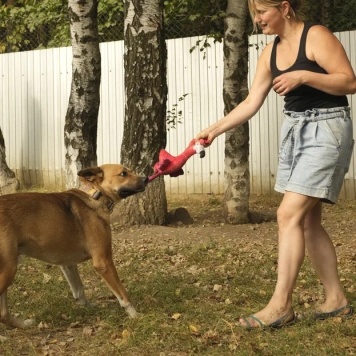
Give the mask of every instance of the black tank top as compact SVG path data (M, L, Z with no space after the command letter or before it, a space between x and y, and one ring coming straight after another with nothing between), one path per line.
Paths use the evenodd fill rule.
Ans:
M301 112L315 108L328 108L344 106L348 106L348 101L346 95L338 96L332 95L306 85L302 85L287 94L284 98L285 104L285 110ZM294 64L286 70L281 71L277 68L276 61L276 55L277 45L281 39L277 36L274 41L272 50L270 63L271 67L271 71L273 79L284 73L300 70L306 70L318 73L326 74L327 72L314 61L309 60L306 55L306 40L308 31L314 24L305 22L302 34L297 58Z

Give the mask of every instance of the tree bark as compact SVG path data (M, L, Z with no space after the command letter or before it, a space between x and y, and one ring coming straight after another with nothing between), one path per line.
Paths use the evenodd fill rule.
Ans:
M0 195L8 194L16 192L19 188L19 182L15 175L15 174L8 166L6 160L6 149L4 139L1 128L0 130Z
M224 82L223 93L225 108L225 114L229 112L241 102L247 95L248 89L247 85L248 67L248 37L247 33L248 15L247 1L241 1L229 0L227 7L227 15L225 19L224 46ZM249 129L248 122L242 126L231 130L226 133L225 144L225 179L224 214L226 221L233 224L246 223L249 221L248 214L249 208L250 180L249 163Z
M124 31L125 41L125 89L126 97L124 131L121 152L122 163L137 172L147 175L151 174L153 165L157 161L160 149L166 146L166 103L167 93L166 70L167 50L164 36L163 13L163 0L127 0L125 4L125 27ZM133 196L120 204L120 210L126 213L120 215L120 223L129 225L140 224L153 224L160 225L165 224L167 213L167 205L164 181L163 177L159 177L149 184L145 193Z
M71 38L73 55L72 66L72 79L69 103L66 115L64 131L64 136L66 151L66 159L65 163L67 180L66 185L68 189L77 186L77 172L83 168L97 165L97 133L98 115L100 100L101 60L99 45L97 22L97 0L68 0L68 11L70 22Z

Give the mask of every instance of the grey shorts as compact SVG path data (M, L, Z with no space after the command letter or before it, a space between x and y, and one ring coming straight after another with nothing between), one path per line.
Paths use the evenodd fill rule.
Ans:
M327 109L316 109L300 112L284 111L284 121L282 127L278 169L275 190L282 193L289 191L312 197L316 197L328 203L336 203L342 186L345 175L348 171L354 145L352 124L349 106Z

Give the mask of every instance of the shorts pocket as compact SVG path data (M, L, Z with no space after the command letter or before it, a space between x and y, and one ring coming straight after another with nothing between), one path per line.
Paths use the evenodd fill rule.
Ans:
M342 143L344 127L344 119L340 118L332 118L334 119L330 119L322 120L318 121L318 127L321 132L320 131L319 139L326 143L328 143L337 147L340 147L341 143Z
M349 152L347 152L347 156L345 162L346 160L345 165L345 174L348 173L350 164L355 142L356 141L352 140L350 145L349 148Z

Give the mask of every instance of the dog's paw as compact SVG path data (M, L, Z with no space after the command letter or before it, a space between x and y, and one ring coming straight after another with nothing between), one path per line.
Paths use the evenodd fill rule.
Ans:
M131 305L130 305L125 308L125 309L130 318L137 318L141 316L141 314L137 312L133 306Z
M7 338L3 336L0 335L0 343L7 341Z
M95 306L95 304L93 304L87 300L85 299L76 299L75 302L76 304L84 307L91 308Z
M12 327L21 329L31 327L35 325L35 321L34 319L30 319L22 320L18 318L12 317L9 320L9 325Z
M33 319L27 319L23 321L24 328L31 327L35 325L35 320Z

